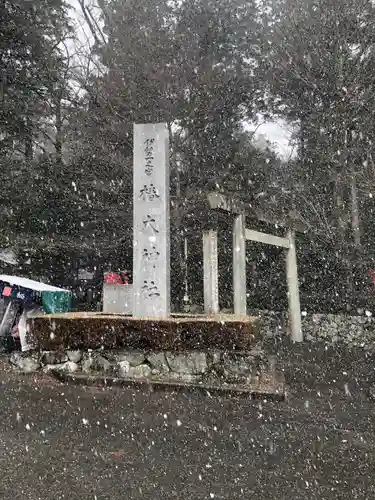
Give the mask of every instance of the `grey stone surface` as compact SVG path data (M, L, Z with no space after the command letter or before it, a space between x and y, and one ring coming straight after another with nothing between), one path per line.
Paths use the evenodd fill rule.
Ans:
M212 352L207 353L207 362L210 367L213 366L220 364L222 361L223 353L219 351L210 351Z
M219 301L218 268L218 240L217 231L210 230L203 233L203 263L204 285L204 310L206 314L215 314L219 312Z
M94 360L91 356L84 359L81 364L81 368L84 373L88 373L92 371L93 371L94 365Z
M125 361L120 361L118 362L116 372L119 377L123 377L123 378L128 376L130 368L130 365L128 361L124 360Z
M18 366L21 371L25 373L31 373L36 371L39 370L40 366L39 362L34 358L26 358L21 360Z
M69 357L82 358L77 363L70 360L63 363L43 363L47 360L57 361L57 357L50 353L42 356L41 369L47 373L55 369L71 372L114 374L120 377L146 378L151 377L168 380L184 380L188 382L196 381L208 376L221 377L226 376L232 380L234 376L238 377L248 376L258 367L259 362L253 361L261 357L261 351L255 349L254 353L242 354L228 352L212 351L207 353L192 351L184 353L160 352L153 352L146 355L140 352L126 351L112 353L103 351L95 352L69 352ZM11 362L16 366L31 371L40 368L36 354L14 353L11 357ZM67 359L68 355L58 353L59 359Z
M167 373L170 371L166 358L165 353L161 352L156 352L154 353L148 353L146 357L148 362L151 366L152 370L156 370L154 372Z
M82 352L79 350L69 350L68 349L67 354L69 361L71 361L75 363L79 363L81 361L82 357Z
M254 368L254 359L252 356L246 355L227 354L223 356L223 369L229 373L235 375L245 376L249 376Z
M326 314L311 314L307 311L302 317L302 329L305 341L312 342L323 340L328 344L334 344L338 342L371 350L375 348L375 321L370 311L363 311L363 314L358 316ZM260 311L251 311L250 314L259 316L260 320L260 332L263 338L283 337L288 335L288 315L284 312Z
M102 372L107 373L111 372L113 368L113 364L107 359L101 355L97 355L94 357L94 361L93 366L95 370Z
M134 124L134 134L133 199L133 315L137 317L167 317L170 313L170 231L169 208L169 135L166 122L155 124Z
M246 226L245 215L236 215L233 227L233 284L234 306L234 310L237 315L246 315L247 313L246 276L246 239L245 230Z
M74 373L78 371L79 371L79 365L76 363L72 361L67 361L67 362L59 366L58 369L60 371L68 373Z
M115 356L115 360L118 362L126 361L128 362L130 366L136 366L140 365L145 362L146 357L144 353L139 351L127 351L129 352L124 351L123 353L120 353Z
M178 373L195 374L201 374L207 371L207 361L205 353L201 352L192 352L190 353L179 354L167 353L166 355L167 361L171 371Z
M63 363L59 364L49 364L42 366L42 371L45 373L49 373L53 371L54 370L58 370L66 363Z
M109 313L132 314L133 289L133 285L115 284L107 284L103 283L103 313Z
M144 364L139 366L131 367L129 368L128 375L129 377L138 378L146 378L150 377L151 373L151 369L150 366Z
M61 353L53 351L44 351L41 358L41 363L44 364L59 364L64 363L68 361L68 357L66 353Z
M69 350L65 353L45 352L40 358L40 363L37 353L14 353L10 358L11 363L27 373L40 369L47 374L55 369L72 373L79 371L88 374L96 374L113 375L124 378L155 379L167 381L184 381L188 383L208 380L211 376L217 380L230 381L248 376L254 372L258 365L254 360L258 357L262 359L262 350L257 347L247 355L232 352L214 351L205 352L193 351L177 353L169 352L152 352L146 353L126 350L106 351L102 350L76 351ZM269 369L271 365L269 363L265 368Z
M171 372L169 375L169 380L177 382L195 383L199 383L202 379L202 375L196 375L185 373L179 373Z
M40 367L40 364L38 360L36 355L34 354L27 356L23 354L18 352L13 352L10 358L11 364L24 373L32 373L38 371Z

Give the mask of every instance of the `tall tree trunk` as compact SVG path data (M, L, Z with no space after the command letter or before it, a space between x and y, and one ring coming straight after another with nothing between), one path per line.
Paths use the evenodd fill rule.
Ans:
M358 249L361 245L360 219L359 211L358 198L358 191L357 189L356 176L353 168L352 171L350 180L351 196L351 222L353 234L354 246Z
M346 224L346 215L344 195L345 190L344 181L342 173L337 173L334 183L334 191L333 195L334 201L334 208L338 231L339 243L341 245L345 242Z
M33 132L32 123L30 117L26 117L26 126L24 142L25 152L25 158L30 161L33 157L33 138L32 136Z
M63 140L61 104L62 100L61 92L59 91L55 99L55 126L56 130L55 141L56 165L61 166L62 162L62 148Z
M175 306L177 311L181 311L183 302L184 291L183 287L184 279L184 267L185 263L183 247L184 243L183 232L184 234L184 229L182 225L182 214L181 191L181 183L180 172L176 156L173 145L172 124L168 121L168 127L171 145L172 145L172 153L170 158L171 172L175 172L175 197L173 201L173 212L172 210L173 219L174 237L171 239L175 242L176 268L176 274L173 278L176 280L177 286L175 296L173 297Z
M346 143L348 164L351 166L348 169L350 192L351 221L352 236L354 245L355 252L358 258L358 252L361 246L361 237L360 218L359 209L358 194L356 172L355 165L352 157L354 148L353 139L353 131L349 130L346 136Z

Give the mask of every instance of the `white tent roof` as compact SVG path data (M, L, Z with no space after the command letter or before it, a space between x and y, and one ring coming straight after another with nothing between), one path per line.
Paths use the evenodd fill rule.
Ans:
M43 283L32 280L27 278L15 276L4 275L0 275L0 281L3 281L12 285L21 286L19 287L28 288L36 291L43 292L51 292L55 291L64 292L68 292L70 291L60 288L56 287Z

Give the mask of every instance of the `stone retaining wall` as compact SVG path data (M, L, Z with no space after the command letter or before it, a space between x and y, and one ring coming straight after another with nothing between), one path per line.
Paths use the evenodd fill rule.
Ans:
M312 314L305 317L302 324L306 340L312 340L319 339L331 343L342 342L349 345L357 346L367 348L375 348L375 323L374 318L365 316L356 316Z
M311 314L307 313L302 315L302 325L304 340L309 341L324 341L325 343L332 344L339 342L349 345L361 347L369 349L375 348L375 320L370 313L365 311L362 315L355 316L327 314ZM260 321L260 333L262 338L269 338L288 335L288 317L287 313L266 311L257 311Z
M14 367L24 372L42 371L47 372L55 370L68 373L77 373L90 375L100 374L127 379L172 382L226 384L249 384L258 374L275 371L274 358L268 354L278 355L278 349L272 339L287 339L287 314L267 311L257 311L259 318L260 334L253 341L252 347L246 351L225 349L218 347L174 351L170 349L138 349L130 346L125 349L92 349L70 350L66 347L59 350L27 353L12 353L10 360ZM354 316L321 314L304 314L302 324L305 341L303 345L307 347L311 343L325 347L341 343L350 347L375 351L375 321L369 312L364 311L363 315ZM271 344L266 340L271 338ZM266 345L268 350L265 354Z
M88 375L97 374L129 379L135 379L160 380L174 382L178 381L190 383L208 383L221 382L231 384L245 384L249 383L264 370L274 371L275 367L273 358L267 357L261 349L255 348L247 352L208 351L193 351L181 353L165 352L149 352L122 350L112 351L99 350L95 351L70 350L57 352L53 351L30 352L26 353L14 352L10 357L10 361L13 366L25 373L31 373L37 371L51 372L55 370L67 373L83 373Z

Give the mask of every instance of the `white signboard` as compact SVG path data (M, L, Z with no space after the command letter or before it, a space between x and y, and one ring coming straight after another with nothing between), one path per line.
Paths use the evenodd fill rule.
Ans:
M93 280L94 276L94 272L88 270L83 268L79 268L81 269L78 269L78 279L81 280L85 280L89 281Z

